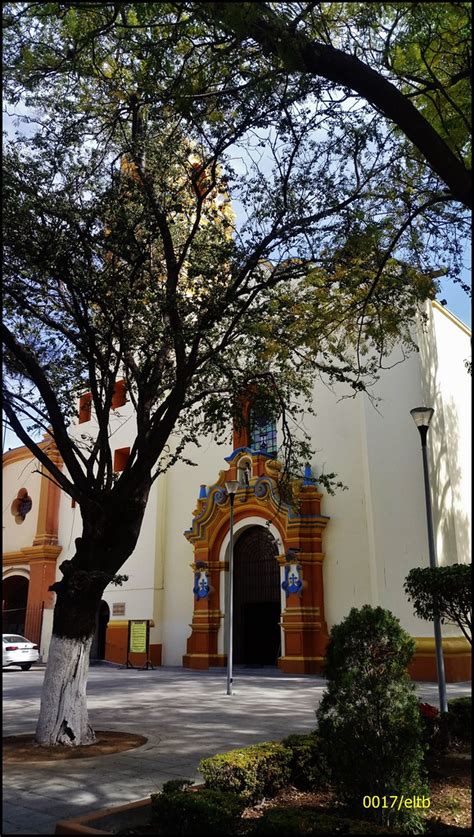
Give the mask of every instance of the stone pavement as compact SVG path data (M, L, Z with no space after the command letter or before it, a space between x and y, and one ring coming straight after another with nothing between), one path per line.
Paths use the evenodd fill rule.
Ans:
M148 740L142 747L115 755L51 763L4 765L2 834L52 835L57 821L101 808L142 798L160 789L165 781L179 776L199 780L197 765L202 757L264 740L278 740L290 733L308 731L315 727L315 711L325 688L325 679L280 674L276 669L234 669L234 695L226 695L226 674L221 670L196 672L179 668L162 667L151 671L138 671L106 665L91 667L88 690L89 715L92 726L97 730L115 729L143 734ZM28 672L9 668L3 672L3 736L34 732L44 669L37 666ZM437 684L418 684L420 699L437 705ZM471 683L448 684L448 697L471 694Z

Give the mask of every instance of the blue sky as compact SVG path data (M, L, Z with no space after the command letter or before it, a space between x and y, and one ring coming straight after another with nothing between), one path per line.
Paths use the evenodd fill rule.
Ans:
M441 291L438 295L438 299L446 299L448 309L471 329L471 317L472 313L471 304L471 299L459 285L455 284L448 277L441 281ZM471 255L470 250L470 246L466 245L465 256L466 269L463 274L463 281L467 284L471 286L471 280L470 263Z

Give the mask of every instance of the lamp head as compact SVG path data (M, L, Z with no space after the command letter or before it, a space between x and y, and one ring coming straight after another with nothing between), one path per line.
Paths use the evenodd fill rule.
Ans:
M428 428L434 413L434 409L430 407L416 407L409 411L415 423L418 428L424 427Z
M418 407L412 409L410 412L420 434L422 449L426 449L428 429L435 409L428 407Z
M237 492L240 486L238 481L236 480L230 480L225 482L225 485L227 493L230 497L234 497Z

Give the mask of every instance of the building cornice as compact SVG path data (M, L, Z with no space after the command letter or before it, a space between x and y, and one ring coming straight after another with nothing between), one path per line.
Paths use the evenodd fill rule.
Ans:
M431 304L435 310L440 312L462 330L467 336L471 337L472 332L470 328L455 315L435 300L433 300Z

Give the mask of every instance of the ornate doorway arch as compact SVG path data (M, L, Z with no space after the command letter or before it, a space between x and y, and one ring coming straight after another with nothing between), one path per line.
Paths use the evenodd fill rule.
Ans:
M234 544L238 544L238 532L256 524L260 527L268 525L278 542L280 552L275 559L279 566L282 603L280 612L281 646L278 667L286 673L313 674L321 671L328 635L324 612L323 564L322 537L329 518L321 514L321 498L314 480L308 472L303 479L295 481L296 502L291 506L280 498L278 492L278 476L282 466L272 456L246 448L239 448L226 458L230 468L220 472L218 480L211 486L202 485L190 530L184 533L194 548L194 561L191 565L194 575L194 608L190 636L187 641L187 652L183 657L183 666L198 669L225 666L227 662L224 634L229 566L227 548L230 536L230 507L224 485L227 480L238 480L240 484L234 503Z
M251 665L276 665L281 651L280 623L281 605L280 571L277 559L279 551L276 541L266 527L253 525L244 530L237 539L234 548L233 619L233 658L236 664Z

